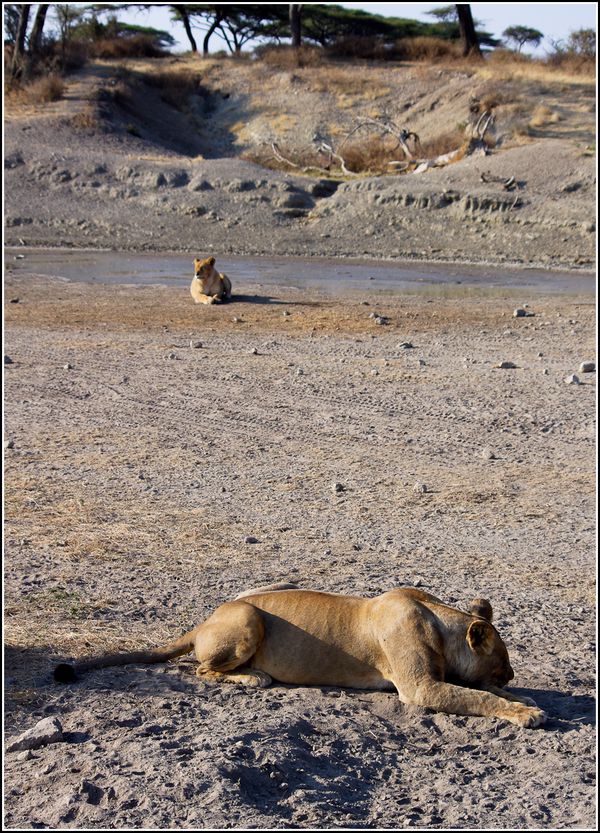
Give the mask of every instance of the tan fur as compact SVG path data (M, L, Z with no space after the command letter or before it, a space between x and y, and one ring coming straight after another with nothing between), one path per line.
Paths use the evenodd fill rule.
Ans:
M224 274L217 272L214 267L215 262L215 258L212 256L203 260L194 259L194 276L190 287L190 291L195 303L211 304L220 302L230 300L231 296L231 283L228 277Z
M402 702L454 714L496 717L530 729L544 723L545 715L532 700L504 691L504 686L514 677L505 645L491 622L492 608L486 599L473 600L470 614L445 605L440 600L415 588L394 589L372 599L297 589L294 585L276 585L249 591L217 608L209 618L171 645L145 652L106 655L71 666L61 665L54 671L56 680L67 681L78 671L130 662L159 662L194 650L199 663L197 673L202 679L265 687L274 679L287 684L343 686L361 689L396 690Z

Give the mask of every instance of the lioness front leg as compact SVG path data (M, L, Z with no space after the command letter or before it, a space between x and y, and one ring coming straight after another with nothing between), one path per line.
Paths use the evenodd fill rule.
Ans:
M528 706L537 708L537 704L533 699L526 696L522 696L497 687L492 685L485 686L485 690L499 697L507 700L521 703Z
M536 728L546 721L546 714L539 708L526 705L521 702L510 700L487 691L470 689L443 682L428 680L415 687L408 697L401 692L401 687L398 687L401 701L409 704L418 705L447 713L465 715L495 717L506 720L524 728Z
M200 294L194 298L195 304L201 303L207 305L211 305L215 303L215 296L211 296Z

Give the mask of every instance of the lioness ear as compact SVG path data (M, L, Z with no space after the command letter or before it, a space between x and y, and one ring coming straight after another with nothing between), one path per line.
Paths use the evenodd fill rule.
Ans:
M487 620L488 622L492 622L493 618L493 612L491 604L487 599L481 598L474 598L470 605L469 611L471 615Z
M494 647L494 632L492 626L488 623L478 619L477 621L471 622L467 630L466 639L469 646L474 653L481 654L490 654Z
M208 258L208 262L210 266L213 266L215 264L216 260L214 256L212 256Z

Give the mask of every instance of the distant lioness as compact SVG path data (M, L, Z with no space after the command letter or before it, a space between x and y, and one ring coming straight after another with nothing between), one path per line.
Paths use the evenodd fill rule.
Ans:
M195 303L211 304L230 300L231 296L231 283L228 277L224 274L217 272L214 267L215 261L215 257L212 256L203 260L194 259L194 277L191 284L190 291Z
M448 606L427 593L411 588L394 589L372 599L305 590L285 584L251 590L218 607L207 620L172 644L152 650L104 655L70 665L57 665L54 676L58 682L72 681L78 672L118 664L163 662L194 650L199 663L196 673L203 679L263 687L276 680L287 684L341 686L362 689L397 690L401 702L449 713L497 717L529 729L545 723L545 713L531 700L508 692L503 688L514 676L505 645L492 623L492 607L486 599L474 599L469 614Z

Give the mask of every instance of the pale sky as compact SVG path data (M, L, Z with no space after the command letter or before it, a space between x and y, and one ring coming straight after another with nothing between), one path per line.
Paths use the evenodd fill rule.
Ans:
M597 29L597 3L571 3L567 2L545 3L509 3L472 3L471 7L474 17L482 23L485 30L500 38L503 30L512 25L523 25L538 29L547 36L534 54L543 56L553 40L566 39L570 31L585 28ZM126 21L169 31L177 41L175 51L189 51L189 43L181 23L171 23L169 9L157 4L155 8L123 11L118 12L119 19ZM447 3L443 2L422 3L339 3L344 7L364 10L381 15L415 19L430 22L435 21L425 13ZM211 41L211 50L215 51L226 47L215 35ZM201 36L196 39L201 43Z

